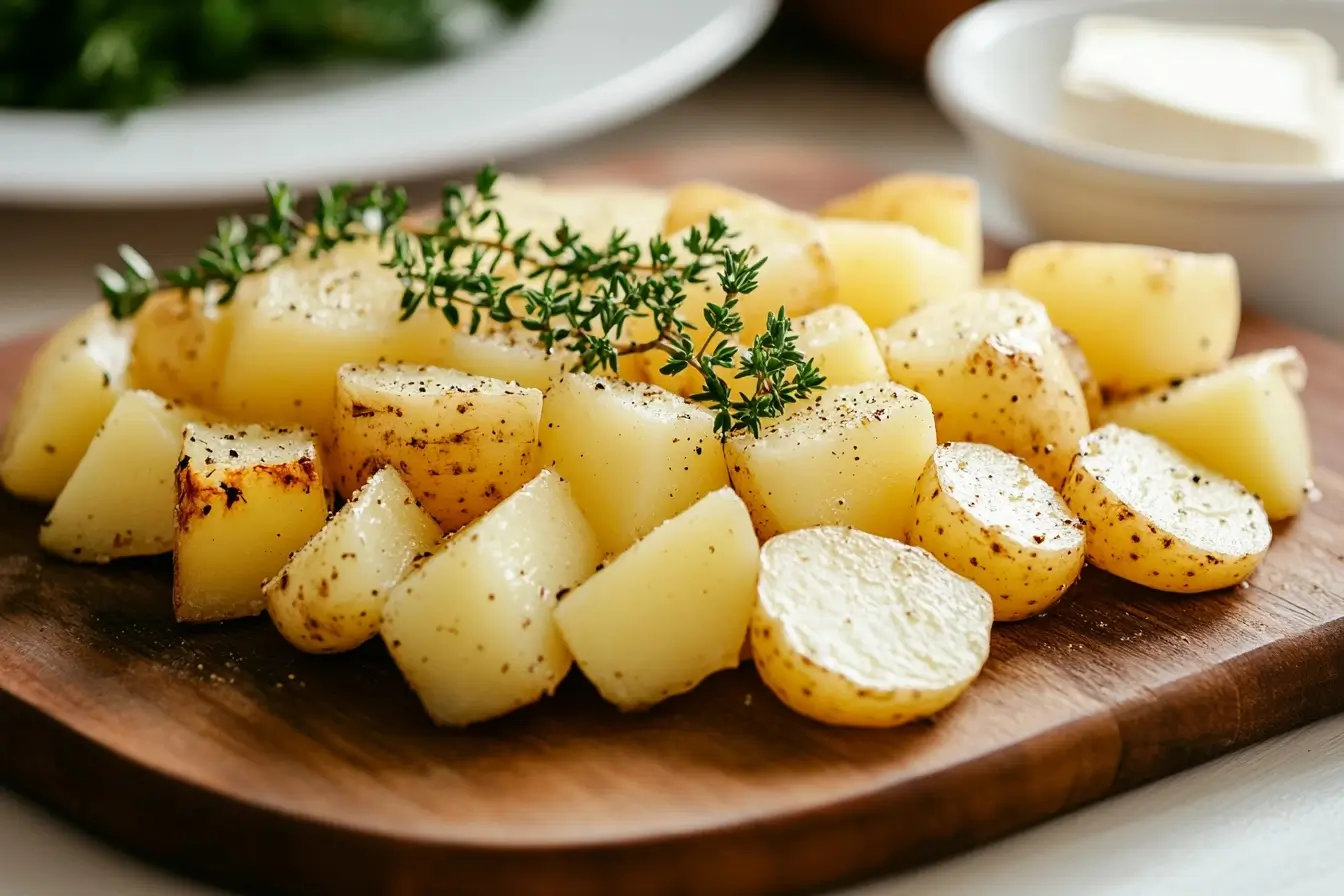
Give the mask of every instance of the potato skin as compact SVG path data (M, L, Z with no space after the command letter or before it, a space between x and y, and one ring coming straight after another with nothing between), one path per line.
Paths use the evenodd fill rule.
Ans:
M994 599L995 621L1014 621L1040 614L1060 599L1080 576L1086 558L1082 525L1055 492L1021 460L988 445L944 444L935 451L917 482L914 515L907 540L912 545L925 548L953 571L981 585Z
M1068 506L1085 522L1088 562L1117 576L1157 590L1182 593L1198 593L1230 587L1244 581L1258 567L1272 540L1268 519L1260 503L1241 486L1185 458L1155 439L1109 424L1085 439L1062 490ZM1204 539L1194 544L1186 534L1173 532L1115 490L1140 491L1160 486L1159 469L1174 477L1237 496L1203 512L1218 512L1249 550L1226 550ZM1094 458L1113 451L1117 433L1127 442L1138 442L1145 455L1131 471L1098 473L1090 466Z

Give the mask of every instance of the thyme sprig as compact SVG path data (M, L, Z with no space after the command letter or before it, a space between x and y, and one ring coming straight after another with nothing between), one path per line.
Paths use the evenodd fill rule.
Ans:
M751 248L734 248L735 235L721 217L711 215L703 229L691 227L675 246L659 235L641 245L620 229L593 245L563 222L551 234L513 233L498 205L496 170L486 165L469 186L450 184L442 190L439 220L430 226L408 227L406 191L379 185L361 195L344 183L319 192L311 221L297 214L298 195L284 185L268 185L266 212L248 218L226 217L193 264L157 274L139 253L124 245L120 250L124 269L99 268L98 277L114 317L131 317L152 293L164 287L212 290L220 303L231 301L243 279L303 250L315 258L341 244L373 236L391 241L391 257L385 263L402 282L402 321L410 321L422 309L442 314L451 324L477 331L486 320L523 326L548 351L563 350L574 353L578 369L616 372L621 356L657 351L666 356L660 370L667 376L694 369L704 384L692 397L715 410L715 430L724 435L742 429L758 435L763 420L781 415L785 406L823 387L823 376L800 352L785 309L770 313L748 347L738 344L745 327L739 308L741 297L755 290L764 258L753 260ZM688 288L705 289L716 279L722 298L705 304L701 324L683 314Z

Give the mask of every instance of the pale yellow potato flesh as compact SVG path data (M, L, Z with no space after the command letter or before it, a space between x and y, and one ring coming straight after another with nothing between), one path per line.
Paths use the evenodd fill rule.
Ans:
M1094 422L1100 419L1104 402L1100 384L1092 373L1091 368L1080 346L1066 331L1057 327L1052 330L1053 340L1061 350L1069 366L1081 387L1087 408L1089 419Z
M300 253L245 281L233 301L233 334L220 376L217 397L219 409L232 418L275 424L300 423L326 436L330 431L337 371L344 363L374 363L392 356L398 340L402 340L424 321L399 323L402 287L394 273L380 264L382 255L375 242L344 244L314 260Z
M981 288L990 289L1003 289L1010 288L1007 272L1006 270L998 270L994 271L985 271L981 277L980 282Z
M1161 591L1202 592L1230 587L1247 579L1259 565L1270 545L1272 534L1263 506L1243 486L1193 461L1156 438L1109 423L1084 439L1062 493L1071 510L1085 522L1088 562L1117 576Z
M175 468L181 452L185 425L212 421L214 416L198 408L167 400L146 390L123 392L44 520L38 541L45 550L74 561L104 563L116 558L166 553L173 549L175 522Z
M983 245L978 184L972 179L951 175L910 172L892 176L873 183L853 193L838 197L823 206L820 213L824 217L888 221L904 223L958 251L964 259L967 271L973 278L979 278L983 268Z
M9 416L0 448L0 483L15 496L40 501L53 501L65 486L106 417L125 388L132 330L129 325L112 319L105 304L99 302L60 328L34 356Z
M394 586L405 576L415 559L432 551L444 535L430 515L420 506L395 469L388 466L376 472L334 516L315 534L263 588L268 613L280 634L294 646L308 653L331 653L352 650L378 633L385 604Z
M905 223L841 218L824 218L819 222L837 273L837 301L853 307L871 327L884 327L923 305L959 294L976 286L976 280L960 253Z
M533 478L540 467L536 444L542 404L542 392L499 380L436 367L408 365L346 365L339 370L332 440L328 456L337 490L350 497L375 471L388 464L396 467L413 494L447 532L474 520Z
M1306 415L1300 395L1306 380L1306 363L1295 348L1283 348L1237 358L1223 368L1107 407L1102 419L1155 436L1195 460L1236 481L1259 497L1271 521L1294 516L1301 510L1311 492L1312 453Z
M301 429L189 424L186 428L181 456L176 472L176 519L173 597L174 612L179 622L211 622L256 615L265 608L262 585L278 573L293 552L300 548L326 523L328 504L317 448L311 432Z
M605 553L619 553L704 496L729 484L722 448L713 430L714 413L655 386L574 373L566 375L543 400L539 451L541 467L554 470L568 482L576 501L591 524Z
M554 692L573 662L555 622L557 596L587 580L602 558L593 533L574 502L563 479L546 470L484 516L456 533L435 553L410 572L394 590L383 609L381 633L392 657L434 722L459 727L502 715Z
M561 600L554 617L576 662L605 699L625 710L644 708L692 689L712 673L738 665L754 602L760 551L745 506L731 490L721 488L662 524Z
M496 205L504 215L513 236L530 230L534 243L540 239L553 244L555 232L562 222L592 245L605 245L613 231L625 231L628 240L646 249L649 239L661 232L670 199L666 191L637 185L614 183L559 183L502 174L495 185Z
M546 391L579 361L576 355L560 347L549 353L537 343L534 335L522 328L508 327L479 332L475 334L458 333L445 355L443 366L474 375L513 382L525 387Z
M862 727L891 727L934 714L956 700L978 675L988 656L993 613L991 598L981 587L942 566L925 550L843 527L819 527L777 536L762 547L758 600L751 626L752 657L763 680L789 708L825 724Z
M232 335L233 313L231 304L221 304L200 290L166 290L151 296L136 314L128 376L133 387L149 390L168 399L208 407L215 405L220 377Z
M748 506L756 531L762 541L783 532L820 525L843 525L894 538L903 538L913 510L914 485L936 445L933 412L925 397L892 382L825 389L798 411L764 425L758 437L741 431L728 438L724 448L732 484Z
M1057 493L1020 459L989 445L969 443L946 443L936 448L917 484L914 514L907 543L926 549L949 569L975 582L993 597L995 621L1015 621L1039 614L1058 601L1080 576L1085 560L1084 528Z
M793 327L797 334L797 346L806 358L811 359L825 378L825 388L885 381L889 378L883 358L870 328L853 308L837 304L812 312L793 321Z
M1023 458L1052 487L1060 486L1079 441L1090 429L1085 393L1055 337L1049 318L1040 304L1011 291L985 290L924 307L876 334L892 379L927 396L936 415L938 440L984 442Z
M761 196L719 183L708 181L691 181L677 185L669 192L662 233L673 234L695 227L704 233L710 216L738 209L763 209L775 214L790 214L788 210L776 203Z
M1053 242L1029 246L1014 253L1007 270L1011 287L1043 303L1054 322L1076 338L1103 390L1114 396L1216 369L1231 357L1239 328L1241 300L1236 262L1228 255L1184 253L1154 247Z

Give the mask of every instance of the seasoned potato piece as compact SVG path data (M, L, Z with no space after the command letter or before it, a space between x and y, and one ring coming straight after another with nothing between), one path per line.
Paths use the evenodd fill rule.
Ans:
M549 389L570 368L577 362L577 356L563 349L557 349L548 354L531 333L520 328L499 328L491 331L457 335L443 365L469 374L514 382L522 386L543 391Z
M394 273L380 265L377 244L345 244L315 260L298 255L245 282L234 302L234 332L219 380L218 407L231 417L273 423L298 422L328 435L337 370L345 363L374 363L390 355L398 333L402 288ZM428 322L417 320L413 327Z
M182 622L220 621L259 614L265 605L261 586L279 572L292 552L300 548L326 521L328 506L317 449L310 433L304 430L188 424L176 473L176 518L173 601L176 618Z
M38 537L43 549L74 561L106 563L115 558L166 553L173 549L175 518L175 467L181 451L186 424L211 421L213 416L197 408L168 401L148 391L124 392L112 409L47 516Z
M911 172L889 177L869 185L854 193L835 198L820 210L823 217L889 221L905 223L959 252L965 260L968 271L977 279L983 268L983 243L978 185L974 180L958 176Z
M1163 591L1200 592L1229 587L1246 579L1258 566L1269 547L1272 533L1263 507L1245 488L1184 456L1156 438L1109 423L1083 439L1063 491L1066 502L1086 525L1088 561L1122 578Z
M382 636L399 668L436 724L460 726L502 715L553 692L567 673L572 661L554 621L557 596L587 580L602 558L595 537L573 501L563 480L549 471L543 472L477 521L462 529L396 587L383 610Z
M605 553L618 553L706 495L729 484L723 454L713 429L713 412L654 386L573 373L565 376L544 399L540 435L541 466L555 470L569 483L576 501L591 524Z
M913 511L914 485L935 446L933 411L924 397L902 386L886 383L825 389L804 408L764 426L759 436L739 431L724 444L732 483L748 507L759 538L763 541L781 532L825 524L840 524L891 537L903 537Z
M820 372L824 375L826 388L864 383L885 381L889 379L883 359L871 330L855 310L845 305L832 305L797 319L792 323L798 335L797 346L804 356L814 361Z
M817 527L777 536L763 547L757 605L751 625L752 656L763 680L790 709L827 724L887 728L938 712L958 698L978 674L988 656L993 613L990 598L978 585L949 571L924 550L844 527Z
M628 240L645 247L650 238L661 232L670 197L665 191L636 185L611 183L597 184L544 183L536 179L501 174L495 185L496 205L503 213L513 234L532 231L534 238L553 242L554 231L564 222L574 232L583 234L587 242L604 244L614 230L626 231Z
M394 468L381 468L289 561L262 589L269 615L283 637L300 650L316 654L352 650L378 633L384 605L394 586L403 578L416 558L431 551L442 538L443 532L415 499Z
M344 366L339 371L333 436L329 456L338 492L349 497L380 467L394 465L418 500L446 531L454 530L489 510L532 478L540 467L536 447L542 400L539 390L441 368L407 365Z
M836 218L819 221L837 271L837 301L852 306L871 327L884 327L924 304L958 294L976 286L976 280L961 254L909 225L896 222Z
M0 483L15 496L49 502L57 497L76 468L101 424L125 388L132 328L111 318L105 304L97 304L63 326L45 343L32 360L8 420L0 450Z
M669 192L662 233L667 234L678 233L694 226L703 232L711 215L738 209L762 209L774 214L783 215L792 214L789 210L763 197L722 184L706 181L692 181L678 185Z
M1103 419L1158 437L1189 457L1238 482L1260 498L1271 521L1298 514L1310 491L1311 449L1305 411L1299 393L1306 385L1306 364L1295 348L1284 348L1238 358L1224 368L1108 407Z
M1089 419L1098 420L1103 406L1103 398L1099 382L1095 378L1084 354L1076 341L1065 331L1057 327L1052 330L1053 341L1058 345L1080 385L1088 411Z
M219 380L232 334L232 304L221 305L201 291L166 290L153 295L136 314L129 369L129 380L135 387L152 391L168 399L209 407L215 403Z
M1026 247L1013 255L1008 270L1011 286L1043 303L1054 322L1077 339L1104 391L1118 395L1215 369L1232 355L1240 318L1240 295L1236 263L1230 256L1183 253L1150 247L1055 242Z
M907 542L926 549L951 570L977 583L993 597L995 620L1010 621L1037 615L1056 602L1079 577L1086 559L1082 526L1057 494L1020 459L991 446L971 443L944 443L935 450L917 484L914 515Z
M737 666L755 598L759 551L745 506L731 490L723 488L704 497L682 513L663 523L568 595L558 606L554 617L578 665L604 698L625 710L640 709L692 689L713 672Z
M1010 291L979 291L921 309L876 334L893 380L925 394L934 408L939 441L982 441L1024 458L1052 487L1061 484L1080 438L1090 430L1084 393L1062 350L1054 340L1049 319L1039 304Z

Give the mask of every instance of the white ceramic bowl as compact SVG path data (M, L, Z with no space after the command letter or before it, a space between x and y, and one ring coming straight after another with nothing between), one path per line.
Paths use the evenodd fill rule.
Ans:
M1344 172L1202 163L1151 156L1070 139L1056 127L1060 72L1066 60L1075 23L1084 15L1107 12L1183 21L1313 29L1344 56L1344 1L1323 0L997 0L965 15L940 35L929 56L929 78L937 103L971 140L988 174L1003 188L1036 238L1141 243L1195 251L1228 252L1238 260L1247 305L1336 337L1344 336Z

